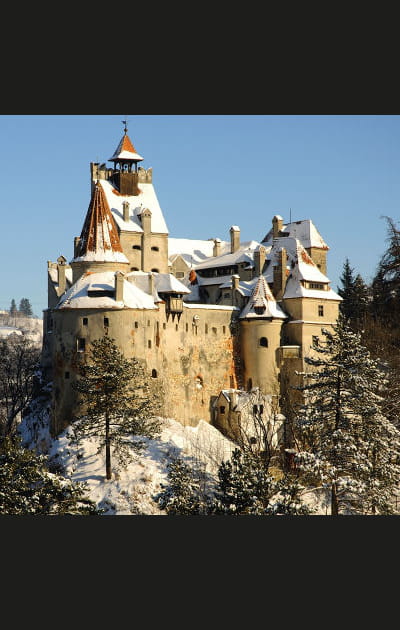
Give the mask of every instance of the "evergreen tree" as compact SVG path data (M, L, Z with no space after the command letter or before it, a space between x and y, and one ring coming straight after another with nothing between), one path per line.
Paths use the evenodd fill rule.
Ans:
M85 484L74 482L59 475L50 472L47 465L47 458L21 446L21 438L15 435L0 439L0 514L15 515L94 515L101 514L94 502L86 497L87 488Z
M9 311L10 315L15 315L17 311L16 303L14 297L11 301L10 309Z
M137 451L143 448L145 443L140 437L154 438L159 435L160 423L156 416L160 411L162 400L162 391L156 388L154 381L147 374L143 365L136 358L126 359L119 350L114 340L106 336L92 342L87 363L78 366L79 379L73 384L79 395L78 403L83 411L72 425L72 441L77 442L85 437L96 436L100 438L99 452L105 449L106 459L106 478L111 480L111 445L121 465L125 465L132 460L132 449Z
M340 280L342 285L338 290L339 295L344 299L339 306L340 313L349 323L353 329L358 330L365 324L369 309L369 289L360 274L354 275L354 269L350 266L349 259L346 258Z
M161 508L166 510L168 515L195 515L207 513L207 505L202 492L200 480L201 474L199 470L189 467L180 457L174 457L168 464L168 484L162 484L163 490L158 496L157 500Z
M308 514L312 511L300 501L300 493L302 488L296 479L287 474L277 481L268 473L268 469L262 456L238 448L233 451L230 460L221 463L218 472L218 482L214 491L206 495L201 486L201 475L199 469L189 467L182 459L176 458L168 466L168 483L157 499L160 507L167 510L168 515L272 515L301 515Z
M25 298L20 299L19 312L26 316L32 316L33 314L32 308L29 299Z
M349 259L346 258L343 268L342 274L340 277L341 287L338 287L338 293L343 299L339 306L341 314L347 319L351 319L354 314L354 285L355 281L354 276L354 269L350 265Z
M302 488L295 478L287 473L278 481L272 477L261 456L235 449L232 454L231 459L221 464L218 472L219 484L211 509L214 514L239 515L305 515L312 511L301 502L299 494Z
M299 387L306 399L300 409L295 422L297 437L303 449L297 456L300 467L311 482L319 481L331 488L331 514L336 515L348 507L361 513L391 513L391 498L400 478L400 469L397 460L400 449L400 434L391 422L384 417L382 412L385 389L385 374L366 348L361 343L361 335L352 331L341 316L332 331L322 329L326 342L312 348L320 356L306 357L305 360L314 370L303 374L306 384Z

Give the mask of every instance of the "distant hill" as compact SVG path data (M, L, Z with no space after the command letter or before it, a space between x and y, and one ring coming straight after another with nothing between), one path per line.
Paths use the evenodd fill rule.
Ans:
M0 339L6 338L11 334L24 335L28 337L31 341L39 346L42 346L43 332L43 320L34 316L30 317L19 314L13 315L12 316L7 312L5 313L0 313Z

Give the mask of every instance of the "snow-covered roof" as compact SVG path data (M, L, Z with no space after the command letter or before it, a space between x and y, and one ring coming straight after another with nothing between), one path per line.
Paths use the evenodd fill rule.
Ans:
M135 162L142 161L144 158L137 153L135 148L132 143L128 135L125 133L118 145L113 155L109 160L110 161L118 160L122 161L126 160L130 160Z
M55 285L58 285L58 273L57 268L53 267L49 267L51 268L48 268L48 273L50 277L50 278ZM67 283L72 284L72 271L71 267L66 267L65 270L65 275L67 282Z
M235 252L224 253L218 256L210 258L194 266L195 269L202 269L233 265L242 262L247 262L252 265L254 261L254 251L259 247L260 243L254 240L241 243L239 249Z
M260 275L258 278L252 293L246 305L243 309L240 315L240 319L247 319L251 318L255 319L272 317L273 318L286 319L287 315L283 311L276 302L268 285L263 275Z
M330 288L327 290L322 290L305 288L297 278L290 276L287 281L283 297L287 299L299 297L303 297L314 298L322 300L335 300L342 301L342 298L334 291Z
M99 182L96 182L93 191L81 234L76 255L73 259L73 262L83 261L129 262L123 251L119 238L117 227L113 218L102 187Z
M282 226L282 232L286 232L289 237L297 238L305 248L315 247L327 250L330 249L323 239L310 218L305 220L297 221ZM272 243L273 239L273 230L272 227L262 240L262 244L268 243ZM283 218L278 215L275 215L279 218Z
M161 209L152 183L139 183L139 187L140 191L138 195L121 195L109 180L99 180L104 191L111 212L120 230L142 233L143 229L141 224L140 215L143 210L147 208L151 211L151 231L154 233L168 234L168 229ZM129 204L129 221L124 221L123 204L126 200Z
M176 238L168 238L168 255L170 260L173 260L175 256L179 255L190 265L195 265L209 258L213 257L214 239L203 240ZM216 240L220 243L221 253L226 253L230 252L230 243L217 239Z
M80 277L77 281L61 298L56 307L58 309L95 309L99 308L106 309L120 309L124 308L145 309L153 309L157 308L152 297L127 280L123 279L123 300L118 302L109 294L113 294L115 289L115 271L106 271L101 273L87 273ZM96 296L90 296L91 291L96 292Z
M153 272L134 271L128 273L126 276L129 281L132 282L143 291L148 293L150 285L149 276L151 275L153 279L153 296L156 301L162 301L158 294L161 293L190 294L190 289L178 280L176 278L173 274Z
M239 281L238 289L237 290L244 296L250 296L257 281L257 278L252 279L254 280L248 281ZM232 279L230 279L230 280L221 284L219 288L222 289L231 289L232 287Z

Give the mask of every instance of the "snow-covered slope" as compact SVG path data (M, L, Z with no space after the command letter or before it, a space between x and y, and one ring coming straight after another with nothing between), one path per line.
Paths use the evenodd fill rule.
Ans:
M215 477L221 461L229 459L235 447L234 443L227 439L214 427L202 420L196 427L185 426L173 419L162 419L162 431L159 439L145 439L146 447L125 469L119 466L115 457L111 457L113 475L111 480L105 479L105 453L97 454L98 442L94 439L83 440L78 447L70 443L70 429L65 430L57 439L51 439L48 430L48 420L46 412L39 417L36 409L20 424L20 433L26 446L48 453L53 462L58 462L67 476L77 481L87 483L89 497L109 515L130 515L134 514L153 515L161 515L166 513L159 508L155 498L162 490L161 483L167 483L167 466L172 457L177 456L184 458L187 463L200 464L205 473Z

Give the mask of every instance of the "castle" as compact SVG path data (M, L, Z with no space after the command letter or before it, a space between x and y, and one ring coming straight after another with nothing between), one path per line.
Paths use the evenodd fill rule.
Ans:
M278 410L283 389L298 382L296 373L305 369L304 359L321 336L321 329L336 323L341 297L331 289L327 271L327 245L310 219L285 224L280 214L272 217L272 226L260 240L240 242L240 227L233 225L229 231L229 239L190 240L170 237L153 185L151 170L138 165L145 159L138 154L128 135L126 125L123 136L109 160L113 167L95 162L90 163L91 197L80 235L74 239L73 256L69 263L62 254L55 262L48 261L48 307L44 312L42 366L45 379L52 383L51 432L56 436L72 421L75 411L75 392L72 385L76 377L76 366L87 357L91 342L107 334L114 339L125 356L144 360L149 376L162 383L165 394L165 408L159 413L193 426L203 419L224 430L233 416L240 420L240 409L251 403L275 400Z

